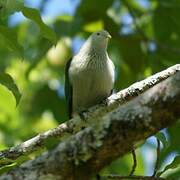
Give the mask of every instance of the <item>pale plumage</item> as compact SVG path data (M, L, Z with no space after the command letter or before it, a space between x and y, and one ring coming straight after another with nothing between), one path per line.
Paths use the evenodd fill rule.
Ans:
M68 103L68 111L71 118L72 112L77 113L82 111L96 104L105 99L110 95L113 88L114 82L114 67L113 63L108 56L107 51L108 40L110 37L109 33L103 30L94 33L90 36L81 48L78 54L71 60L67 63L66 68L66 76L65 91L66 99Z

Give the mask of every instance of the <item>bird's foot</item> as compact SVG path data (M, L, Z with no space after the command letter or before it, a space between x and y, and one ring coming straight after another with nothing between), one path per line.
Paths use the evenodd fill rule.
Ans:
M106 99L108 98L104 99L100 102L103 106L107 106L108 104L108 99Z
M78 113L80 117L82 120L86 120L87 115L88 111L89 110L84 110L82 111L81 111Z

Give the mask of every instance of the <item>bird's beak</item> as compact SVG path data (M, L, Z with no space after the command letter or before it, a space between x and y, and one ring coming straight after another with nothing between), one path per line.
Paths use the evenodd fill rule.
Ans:
M111 39L112 38L110 34L106 37L109 39Z

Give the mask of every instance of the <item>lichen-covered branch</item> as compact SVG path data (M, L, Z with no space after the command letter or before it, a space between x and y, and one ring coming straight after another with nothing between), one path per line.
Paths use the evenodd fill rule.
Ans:
M107 106L100 105L92 108L96 111L87 114L87 118L83 123L84 128L78 132L76 130L81 128L81 122L70 130L75 130L74 134L64 140L53 150L45 153L36 159L29 161L14 169L0 177L0 179L17 179L21 180L38 179L55 179L59 180L70 179L87 180L115 159L131 151L136 145L138 143L162 129L169 126L180 117L180 79L179 64L174 67L169 69L170 71L165 71L151 78L135 84L129 88L118 93L110 97ZM135 98L131 98L142 92L144 93ZM157 78L161 75L161 81L157 82ZM78 122L78 117L74 118L75 122ZM175 67L173 75L170 73ZM149 88L153 83L153 87L149 89ZM171 77L167 78L169 73ZM165 81L162 77L166 77Z
M78 117L61 124L57 127L55 128L40 134L31 139L28 140L22 143L17 146L11 148L0 152L0 167L1 167L10 163L11 163L18 158L23 155L26 155L31 153L39 149L44 147L45 142L55 137L56 138L60 138L65 135L74 133L73 134L77 133L80 129L87 126L90 121L91 124L91 120L85 122L83 121ZM159 83L164 80L180 71L180 64L171 67L144 80L139 82L134 83L134 84L127 88L109 97L107 101L108 106L106 107L103 105L98 105L90 109L88 114L87 115L87 119L95 118L100 117L109 112L113 109L122 104L144 92L148 89L152 87L156 84Z

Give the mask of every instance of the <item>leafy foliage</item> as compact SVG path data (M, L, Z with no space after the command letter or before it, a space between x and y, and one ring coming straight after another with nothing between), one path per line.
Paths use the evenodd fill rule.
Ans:
M113 38L109 44L108 51L111 58L114 62L116 67L116 81L115 88L118 90L126 87L135 82L178 62L179 64L180 52L180 0L155 0L151 1L145 0L94 0L70 1L70 6L75 8L75 11L71 13L64 13L60 12L51 18L41 18L46 15L46 10L53 1L39 1L39 7L29 7L27 4L30 0L25 1L21 0L0 0L0 108L0 148L1 150L14 145L31 137L40 132L56 126L67 119L63 89L64 87L64 70L65 64L75 51L77 51L80 45L92 32L103 28L109 31ZM167 177L180 178L180 170L174 171L168 169L178 167L179 161L179 156L176 157L172 164L165 167L164 161L173 153L180 154L180 142L178 138L180 135L180 122L155 136L160 140L163 145L160 158L160 165L162 169L168 170L168 174L164 173L161 175ZM126 155L125 157L114 162L102 171L102 174L113 173L129 174L132 164L131 155ZM146 143L143 147L138 150L138 166L136 174L142 174L147 172L147 169L151 169L150 163L142 160L148 156L144 151L145 147L154 150L154 144ZM23 20L16 24L11 24L14 14L21 14L27 20ZM21 163L19 162L5 166L0 172L4 172ZM46 146L50 148L56 143L47 142ZM21 88L22 98L19 90ZM62 0L62 4L67 2ZM13 95L15 97L16 103L14 101ZM15 104L18 105L16 109Z
M12 0L1 0L0 4L1 8L1 9L0 13L1 17L5 17L17 11L20 11L23 5L23 1L21 0L14 1Z
M0 26L0 36L1 40L5 43L3 44L6 44L7 48L11 50L17 55L22 58L23 58L23 48L17 41L16 33L12 32L14 31L6 27L2 26Z
M160 140L163 145L163 149L164 149L168 148L169 144L169 143L164 133L162 132L158 132L160 133L156 134L156 137Z
M54 43L56 43L56 34L44 23L43 22L41 18L40 14L38 10L33 8L23 7L21 10L24 16L32 20L39 26L40 30L40 31L42 35L43 36L48 39Z
M180 156L176 156L172 162L165 167L163 171L159 172L158 175L159 176L165 172L170 169L174 169L178 167L179 167L180 161Z
M12 78L9 74L5 73L0 73L0 84L1 84L8 88L13 94L16 99L16 104L18 104L20 100L21 96L21 95L18 88L14 82Z

